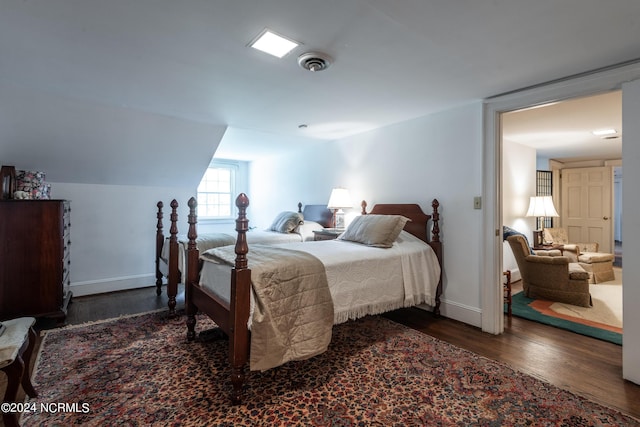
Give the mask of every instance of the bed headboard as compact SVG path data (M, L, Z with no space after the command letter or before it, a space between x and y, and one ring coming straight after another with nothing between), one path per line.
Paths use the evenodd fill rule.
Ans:
M419 205L415 204L375 204L370 213L370 214L389 215L401 215L410 219L410 221L406 223L404 230L426 242L430 241L428 238L427 225L428 221L431 217L423 212Z
M417 204L378 204L373 207L370 214L402 215L410 219L405 225L404 230L426 242L432 247L442 268L443 262L443 255L442 244L440 240L439 215L438 209L440 205L438 199L433 199L432 204L432 214L427 216ZM442 292L442 272L436 293L436 305L433 312L439 314L439 299ZM362 201L362 214L366 214L366 202ZM429 237L428 221L432 220L431 235Z
M403 215L411 220L405 224L404 230L426 242L440 242L439 217L438 209L440 204L435 198L432 203L432 215L426 215L418 204L376 204L369 213L372 214L395 215ZM366 213L366 202L362 201L362 214ZM432 220L431 236L429 236L428 221Z
M324 227L331 227L333 214L327 207L326 205L305 205L305 206L302 212L305 220L318 222L320 224Z

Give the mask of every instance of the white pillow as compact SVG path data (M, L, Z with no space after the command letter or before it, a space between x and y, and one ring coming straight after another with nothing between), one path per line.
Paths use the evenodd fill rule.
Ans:
M297 229L297 227L303 223L303 217L301 213L294 212L288 211L284 211L279 214L274 220L269 230L278 232L283 233L288 233L292 232Z
M385 248L390 248L402 230L404 226L409 219L400 215L383 215L370 214L358 216L354 219L339 239L361 243L370 246Z

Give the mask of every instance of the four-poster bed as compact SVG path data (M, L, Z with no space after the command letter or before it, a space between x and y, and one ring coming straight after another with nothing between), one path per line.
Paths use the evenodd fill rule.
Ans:
M193 197L189 202L190 212L187 251L187 278L185 282L185 303L188 340L195 340L196 312L205 313L215 322L224 336L228 336L232 387L231 400L235 405L241 402L245 366L249 361L251 369L265 370L290 360L300 360L320 353L326 349L333 324L406 306L426 303L432 306L435 314L439 314L440 298L442 291L442 246L440 240L438 201L433 199L433 215L426 215L417 204L387 204L374 206L365 220L405 219L392 243L386 246L373 244L360 236L352 240L321 241L304 244L304 254L299 244L287 244L270 247L252 244L250 257L252 262L251 269L248 255L250 250L246 236L249 228L246 212L250 200L242 193L236 201L239 212L236 222L237 238L235 246L209 250L201 256L196 244L196 202ZM361 263L362 276L353 281L360 298L376 294L376 288L388 286L400 276L400 290L389 300L381 302L376 300L365 302L365 306L353 309L343 302L345 293L338 297L344 278L340 278L340 269L345 267L336 259L346 257L348 265ZM208 268L218 272L228 262L226 279L231 280L226 293L216 291L201 274ZM400 272L369 289L369 282L375 282L377 278L369 272L377 264L382 264L385 270L391 266ZM294 285L274 291L272 277L285 276L284 282ZM282 347L269 347L268 342L275 341L290 332L291 336L284 337ZM306 275L304 279L297 277L298 271L288 271L291 267L300 269ZM271 295L284 295L283 299L274 302L268 300ZM432 221L430 237L427 225L428 219ZM268 264L282 260L278 266L273 268ZM310 267L306 268L307 256L311 258ZM294 258L288 258L287 251L294 252ZM255 258L269 260L256 263ZM309 300L312 310L304 306ZM280 313L284 307L292 312ZM352 234L350 225L345 234ZM290 302L305 300L297 305ZM320 271L314 261L320 262ZM272 360L275 352L279 358ZM303 299L296 292L304 293ZM236 257L230 260L230 252ZM256 348L262 353L256 355Z
M163 219L164 215L163 210L164 205L162 201L157 202L157 212L155 260L156 294L160 296L162 292L163 278L167 278L167 289L169 314L172 318L175 314L177 289L185 270L187 239L178 237L178 202L174 199L170 204L171 209L169 237L165 237L164 232ZM304 223L290 230L279 229L286 226L280 223L278 228L274 228L276 219L270 229L264 230L252 230L248 235L248 243L264 243L269 244L310 241L314 239L313 231L331 226L332 212L324 205L306 205L302 208L303 204L299 202L297 206L297 213L301 215ZM197 240L197 247L202 252L208 249L228 245L233 245L236 240L236 231L227 233L222 232L201 234ZM285 214L296 214L292 211L286 211L281 213L279 217Z

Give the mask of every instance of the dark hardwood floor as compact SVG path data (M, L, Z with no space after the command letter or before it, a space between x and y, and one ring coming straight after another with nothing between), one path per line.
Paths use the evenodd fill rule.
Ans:
M445 318L436 318L429 312L415 308L400 310L387 314L388 318L435 337L484 356L505 363L513 368L600 403L640 418L640 386L622 379L622 347L609 343L515 317L507 318L505 332L500 335L485 334L478 328ZM135 290L75 298L69 308L66 324L77 324L158 309L167 309L166 294L157 298L154 287ZM41 329L56 327L55 323L40 320L36 326ZM184 295L181 290L178 299L178 310L184 306Z
M419 309L406 309L390 313L386 317L433 336L491 359L502 362L521 372L528 374L607 406L618 409L636 417L640 417L640 386L622 379L622 347L617 345L516 317L508 318L505 322L505 332L500 335L485 334L477 328L455 321L443 318L435 319L432 314Z

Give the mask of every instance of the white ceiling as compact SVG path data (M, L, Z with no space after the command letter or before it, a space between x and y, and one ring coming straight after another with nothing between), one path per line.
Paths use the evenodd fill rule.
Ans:
M622 92L617 90L611 92L570 100L503 114L503 139L535 148L538 157L568 161L574 161L594 159L622 159ZM615 129L617 133L610 137L595 136L591 132L603 129Z
M562 0L482 0L321 0L0 0L0 85L41 92L98 105L160 115L182 120L229 127L216 156L249 159L308 143L335 139L454 107L513 90L638 58L640 54L640 0ZM246 46L265 26L304 44L280 61ZM309 50L323 51L335 60L327 71L312 73L298 67L296 57ZM574 128L562 128L569 123L564 119L553 132L564 133L553 144L575 143ZM511 137L522 141L527 130L518 125ZM532 131L539 135L546 131L541 124Z

